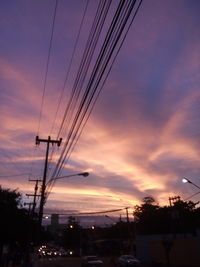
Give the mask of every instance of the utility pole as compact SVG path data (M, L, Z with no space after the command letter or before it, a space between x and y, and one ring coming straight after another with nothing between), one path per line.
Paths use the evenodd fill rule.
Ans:
M32 202L30 203L25 202L24 205L25 207L27 205L29 207L28 210L28 214L30 217L31 206L34 204Z
M38 182L42 182L42 180L37 179L35 180L30 180L28 181L36 182L35 185L34 191L35 189L34 194L26 194L28 197L31 196L33 197L33 201L31 213L33 217L34 215L34 214L36 206L36 197L40 197L41 196L37 194L38 188Z
M62 138L59 139L61 140L52 140L50 136L49 135L48 139L39 139L38 135L37 137L36 135L36 145L39 145L41 141L47 143L46 154L44 170L42 184L41 192L41 196L39 210L39 226L40 228L42 224L43 210L45 202L45 195L46 183L47 169L48 163L49 145L52 144L57 144L58 148L59 147L62 141Z
M126 217L128 226L129 234L130 234L129 238L130 252L131 254L135 253L133 250L133 233L131 228L131 224L129 218L129 212L128 211L129 207L124 208L126 209Z
M176 202L180 201L180 196L177 196L173 197L169 197L169 203L171 207L173 203L174 204Z
M126 209L126 213L127 223L131 222L129 220L129 215L128 211L129 207L124 208Z

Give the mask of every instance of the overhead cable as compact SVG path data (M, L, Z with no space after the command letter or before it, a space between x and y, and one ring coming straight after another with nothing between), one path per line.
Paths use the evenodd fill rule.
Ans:
M39 135L40 126L41 122L43 109L45 93L46 89L47 78L48 74L50 59L51 52L52 46L53 37L54 33L55 22L57 9L58 1L59 0L56 0L55 5L54 11L52 24L51 31L50 43L49 44L47 60L46 65L44 80L43 87L42 99L41 104L39 118L38 126L37 135Z
M88 119L100 93L105 82L110 72L117 55L124 41L128 31L135 17L143 0L139 1L134 13L133 10L137 1L129 0L121 0L118 6L105 38L102 46L92 70L89 80L82 95L82 97L79 101L79 105L77 111L75 115L69 132L67 141L65 143L56 167L53 173L52 178L52 186L53 184L53 179L60 174L62 168L66 160L69 156L81 133ZM84 87L81 87L82 92Z

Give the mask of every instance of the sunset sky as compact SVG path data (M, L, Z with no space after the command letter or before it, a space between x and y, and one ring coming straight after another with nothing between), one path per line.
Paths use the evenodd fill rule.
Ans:
M200 187L200 29L200 0L143 0L141 5L92 112L76 145L62 171L61 176L87 171L91 174L85 178L79 176L57 181L52 189L45 206L45 213L96 212L123 208L129 206L132 210L135 204L139 204L145 196L152 196L162 205L168 205L170 197L180 195L183 200L198 191L193 185L181 183L181 177L187 177ZM46 143L35 146L35 136L45 139L50 135L52 139L56 138L81 59L99 1L89 1L86 10L86 1L58 0L50 56L43 101L44 83L56 0L2 0L0 4L0 31L1 35L0 46L0 117L1 123L0 170L0 183L3 188L17 189L23 194L25 202L31 202L24 195L34 193L34 183L28 179L41 179L43 174ZM55 118L59 98L74 49L85 9L86 11L58 114ZM97 46L97 52L100 47L117 5L118 1L112 1L107 19ZM67 128L62 137L63 142L60 148L54 147L54 153L49 172L55 165L62 150L67 133ZM200 194L190 200L200 201Z

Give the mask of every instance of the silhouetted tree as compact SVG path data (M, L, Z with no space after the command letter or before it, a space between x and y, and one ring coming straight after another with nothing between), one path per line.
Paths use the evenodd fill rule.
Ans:
M74 216L70 216L66 225L66 227L63 231L62 236L62 245L67 248L70 249L76 249L80 247L80 245L81 239L80 241L81 235L81 227L79 223Z
M195 230L199 227L198 222L199 214L196 210L196 205L199 203L195 203L191 201L184 201L180 200L173 203L175 204L171 207L169 207L171 213L171 217L174 230L175 233L190 233L188 232L195 234Z
M200 215L200 211L195 208L197 203L190 201L183 201L179 199L178 201L174 202L172 206L166 206L160 207L156 202L153 197L145 197L142 204L135 206L135 210L133 214L137 223L137 229L138 233L143 234L161 234L172 233L175 235L178 233L195 233L196 228L198 228L200 224L200 220L199 215Z
M30 218L28 214L27 210L26 210L22 208L21 195L17 190L3 189L0 185L0 212L1 216L0 225L0 256L2 253L2 249L4 245L6 245L10 247L12 247L18 244L18 246L23 246L25 245L27 241L27 237L30 229Z
M8 189L2 189L0 186L0 213L1 211L0 229L1 241L6 242L6 243L10 241L18 240L22 238L23 232L25 230L24 227L26 227L27 218L28 218L26 210L22 209L21 200L21 194L15 190L12 191Z
M159 208L160 208L158 204L156 204L156 202L154 198L150 196L143 198L143 202L141 205L137 205L135 206L135 210L133 214L137 223L137 230L142 233L144 234L151 233L155 233L157 230L157 216Z

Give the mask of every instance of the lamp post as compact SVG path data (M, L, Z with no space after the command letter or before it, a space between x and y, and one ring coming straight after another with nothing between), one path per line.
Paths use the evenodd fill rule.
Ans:
M197 185L188 179L187 178L183 178L182 181L184 183L189 183L198 188L199 190L200 188L200 186Z
M81 176L85 177L89 176L89 173L87 172L81 172L83 173L79 173L67 175L59 177L52 178L46 185L48 185L50 181L53 181L58 180L64 178L69 178L75 176Z
M81 176L86 177L90 174L87 172L81 172L83 173L79 173L67 175L59 177L52 178L45 184L43 184L42 189L43 189L41 197L39 213L39 225L41 228L43 215L43 210L45 202L46 188L50 183L50 182L65 178L69 178L75 176Z

